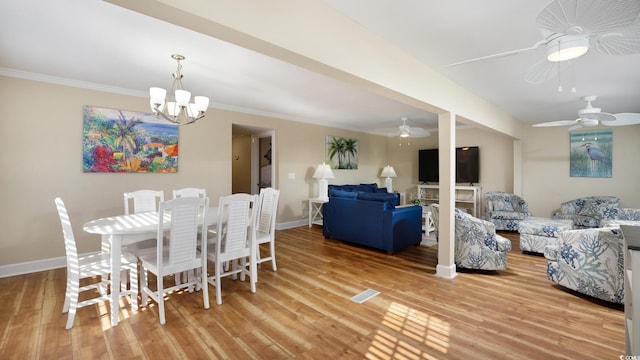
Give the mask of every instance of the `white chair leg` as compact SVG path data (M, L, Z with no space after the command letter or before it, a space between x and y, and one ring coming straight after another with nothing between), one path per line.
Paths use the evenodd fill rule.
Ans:
M250 269L250 276L251 292L254 293L256 292L257 274L257 265L255 261L250 261L249 267Z
M216 269L214 278L215 278L216 297L216 301L218 305L222 305L221 290L221 279L220 274L222 270L222 265L217 262L216 263Z
M203 294L203 298L204 306L205 310L210 308L209 298L208 287L208 283L206 271L207 270L201 269L201 273L205 273L200 275L200 286L202 290ZM205 255L204 260L205 261L207 261Z
M69 310L71 295L71 286L69 278L67 280L65 294L65 300L63 305L63 309L62 313L67 313ZM67 273L67 277L69 276Z
M276 242L272 241L270 243L270 251L272 266L273 271L277 271L276 261L275 250L275 243Z
M130 277L129 281L130 285L130 295L132 303L132 309L134 310L138 310L138 271L136 270L130 270L129 273ZM131 265L135 267L138 265L136 264Z
M145 308L148 304L148 295L147 291L148 285L148 274L146 269L142 268L141 270L140 277L141 278L140 282L142 287L141 296L141 306Z
M165 314L164 299L163 280L161 276L157 276L157 297L158 309L160 320L160 324L164 325L166 323Z
M65 329L72 329L74 321L76 312L78 307L79 291L79 279L72 278L70 281L69 298L68 318Z

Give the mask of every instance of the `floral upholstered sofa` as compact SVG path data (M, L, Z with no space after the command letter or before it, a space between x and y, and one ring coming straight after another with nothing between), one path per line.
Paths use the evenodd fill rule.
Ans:
M606 218L614 218L620 203L620 198L612 196L591 196L589 197L584 197L562 203L560 209L553 212L552 218L557 219L561 219L572 220L576 229L583 228L595 228L599 227L602 220Z
M503 270L507 268L507 252L511 250L511 243L508 239L496 234L495 225L488 221L474 217L456 208L455 211L455 251L454 260L456 267L469 269L492 270ZM435 220L439 218L439 208L438 204L431 204L431 209Z
M485 209L486 219L495 224L496 230L518 231L519 222L530 216L527 202L517 195L505 192L487 192L485 195Z
M570 230L560 232L557 244L550 244L545 247L544 254L547 260L547 278L565 287L602 300L621 304L624 300L623 234L620 229L612 227Z

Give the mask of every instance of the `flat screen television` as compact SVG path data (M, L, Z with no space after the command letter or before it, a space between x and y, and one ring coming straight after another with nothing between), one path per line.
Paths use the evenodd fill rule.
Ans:
M479 183L479 149L476 145L475 147L464 147L456 148L456 183ZM425 183L435 183L439 182L439 166L438 149L421 149L419 152L419 181Z

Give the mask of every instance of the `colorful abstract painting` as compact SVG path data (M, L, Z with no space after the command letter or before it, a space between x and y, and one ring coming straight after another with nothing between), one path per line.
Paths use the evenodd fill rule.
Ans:
M354 139L331 136L327 136L326 139L327 163L334 169L358 169L358 140Z
M175 173L178 169L178 125L169 124L151 114L90 106L83 106L83 172L115 173Z
M570 132L570 177L593 177L612 178L612 164L613 134L611 129L601 130L585 132Z

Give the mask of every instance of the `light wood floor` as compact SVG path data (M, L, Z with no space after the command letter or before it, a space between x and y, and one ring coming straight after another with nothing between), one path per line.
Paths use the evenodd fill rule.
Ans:
M215 305L215 291L210 291L211 309L203 310L201 293L174 293L169 296L166 307L167 325L160 326L155 304L133 313L128 305L121 307L119 325L111 328L106 304L79 309L73 330L64 330L66 315L61 314L64 296L65 271L60 269L0 279L0 359L95 359L99 358L182 359L210 358L229 359L263 358L360 359L616 359L624 352L623 308L592 300L556 286L546 279L544 257L520 253L517 234L505 233L512 240L513 250L508 254L509 270L493 272L460 272L454 280L435 277L436 247L414 247L392 255L323 238L319 227L300 227L277 232L278 271L274 273L265 263L259 271L258 291L252 294L247 283L227 279L223 283L223 305ZM379 295L361 304L350 301L350 297L368 288L380 291Z

